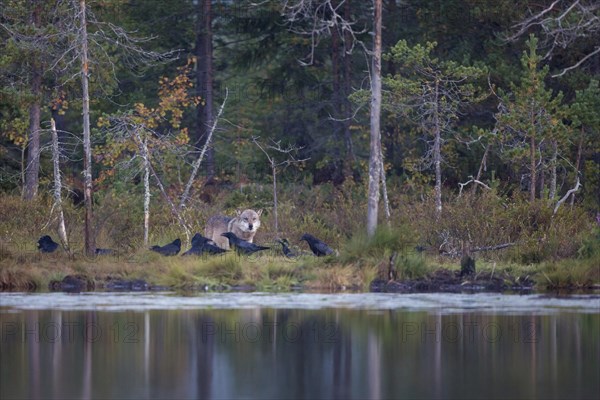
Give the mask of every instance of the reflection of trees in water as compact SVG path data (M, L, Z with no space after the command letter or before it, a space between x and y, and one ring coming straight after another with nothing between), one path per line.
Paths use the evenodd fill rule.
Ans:
M189 334L192 347L190 351L192 355L196 355L196 357L192 357L191 364L195 367L191 370L196 372L190 375L195 376L197 387L197 392L194 397L199 398L212 398L212 386L214 362L214 349L215 345L213 336L209 335L198 335L199 330L201 332L203 326L213 323L213 321L208 315L199 314L190 319L194 324Z
M599 356L600 314L503 315L468 313L446 315L397 311L371 312L348 310L268 310L218 310L119 312L25 311L18 313L0 313L1 338L0 343L2 381L11 383L0 387L0 397L82 397L86 398L142 396L193 397L276 397L280 394L296 397L346 398L351 397L467 397L479 393L492 393L501 397L545 397L571 394L577 398L597 393L596 375L600 364ZM137 330L130 343L123 327L132 322ZM56 341L50 325L57 327L71 324L70 334L64 328ZM206 326L230 330L207 335ZM261 331L249 330L244 334L244 326L260 327Z

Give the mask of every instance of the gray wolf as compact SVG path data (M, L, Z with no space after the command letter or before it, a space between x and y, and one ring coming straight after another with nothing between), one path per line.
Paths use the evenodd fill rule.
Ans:
M250 243L252 243L255 235L261 224L260 218L262 210L255 211L251 209L247 209L243 211L236 210L236 217L230 217L217 215L208 219L205 231L205 236L212 240L214 243L223 249L229 250L229 240L225 237L221 236L222 233L229 232L233 232L237 237Z
M270 247L260 246L249 242L239 238L232 232L225 232L220 236L226 237L229 241L229 246L235 246L238 255L242 254L249 255L258 251L270 249Z

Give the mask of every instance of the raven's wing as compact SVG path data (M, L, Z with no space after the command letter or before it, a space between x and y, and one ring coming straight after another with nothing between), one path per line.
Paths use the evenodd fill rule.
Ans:
M206 243L203 248L203 249L212 254L218 254L226 252L227 250L221 248L215 245L209 244L211 243Z
M316 248L318 252L324 255L328 255L333 253L333 250L327 245L323 242L318 240L314 243L315 250Z

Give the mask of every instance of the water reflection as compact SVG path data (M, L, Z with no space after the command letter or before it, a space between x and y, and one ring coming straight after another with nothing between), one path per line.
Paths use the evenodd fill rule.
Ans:
M487 313L441 314L405 311L246 309L242 310L156 310L139 312L73 311L28 311L0 313L0 398L248 398L472 398L491 397L548 398L597 398L600 393L598 378L600 374L600 314L562 313L546 315L502 315Z

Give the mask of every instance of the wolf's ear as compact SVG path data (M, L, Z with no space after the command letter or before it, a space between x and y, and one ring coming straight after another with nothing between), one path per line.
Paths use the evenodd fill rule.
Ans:
M235 212L237 217L239 217L241 215L242 211L240 209L236 209Z
M259 209L257 212L257 215L260 217L263 211L263 209Z

